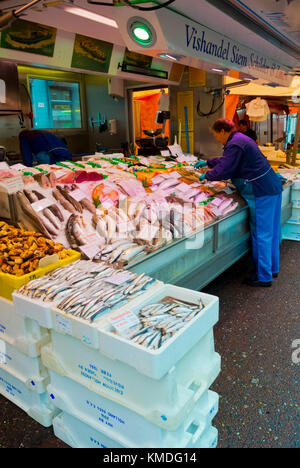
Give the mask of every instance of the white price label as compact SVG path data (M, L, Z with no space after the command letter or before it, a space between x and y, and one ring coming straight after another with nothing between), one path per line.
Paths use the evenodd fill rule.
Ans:
M127 312L112 314L108 319L108 320L112 326L113 326L117 333L124 336L128 336L131 332L132 329L136 327L140 324L140 321L137 316L133 313L129 311L125 311Z
M57 254L53 254L53 255L45 257L39 260L39 268L43 268L53 264L59 262L59 255Z
M54 174L56 177L56 179L58 179L66 175L68 173L66 172L68 171L58 170L54 172Z
M16 176L14 177L13 177L5 179L2 180L1 185L5 187L9 195L23 189L23 181L21 176Z
M222 214L222 212L216 207L214 208L211 209L211 210L213 214L217 217L221 216Z
M97 243L86 244L85 246L81 246L80 248L81 252L85 254L90 260L93 260L97 254L98 254L100 249L99 242Z
M80 190L81 189L77 189L71 192L70 193L71 197L77 201L78 202L82 201L86 197L85 193Z
M178 190L184 193L188 191L191 188L190 185L189 185L185 183L182 183L176 187L176 190Z
M132 279L132 274L131 274L127 272L121 272L123 273L118 273L109 277L104 279L104 281L118 286L123 284L127 282Z
M35 212L39 212L49 207L50 206L54 205L54 202L48 198L45 198L33 203L32 203L31 207Z
M181 146L177 144L173 145L168 147L172 155L177 157L179 156L183 156L183 152Z
M106 209L110 209L114 204L112 200L111 199L107 199L102 202L102 206Z

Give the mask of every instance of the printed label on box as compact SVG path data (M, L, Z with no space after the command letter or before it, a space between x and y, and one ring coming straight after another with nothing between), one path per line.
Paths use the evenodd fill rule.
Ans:
M72 324L70 320L65 318L58 314L56 314L55 322L56 326L56 329L66 334L72 335Z

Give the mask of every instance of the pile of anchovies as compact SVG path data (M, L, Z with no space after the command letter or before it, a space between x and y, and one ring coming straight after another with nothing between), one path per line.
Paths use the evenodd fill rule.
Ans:
M201 300L199 305L192 305L173 299L172 300L149 305L141 309L138 315L140 322L139 328L129 337L132 341L149 349L154 350L158 349L184 327L204 309L204 305Z
M50 302L55 303L56 307L66 313L92 322L109 312L114 308L119 308L127 302L138 295L143 294L147 288L155 282L155 280L144 274L139 275L126 271L130 276L126 282L119 285L111 284L105 280L117 273L124 272L124 270L119 270L105 263L95 264L89 261L83 261L81 260L70 265L56 270L47 276L31 281L20 289L18 293L31 298L40 300L44 302Z

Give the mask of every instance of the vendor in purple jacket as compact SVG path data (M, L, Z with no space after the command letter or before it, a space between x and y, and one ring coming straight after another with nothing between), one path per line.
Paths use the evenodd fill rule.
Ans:
M271 287L273 278L278 276L279 270L279 255L281 232L282 183L254 141L246 135L236 131L235 124L227 119L219 119L213 126L211 130L218 142L224 145L223 157L208 161L208 165L212 170L201 176L199 180L217 181L230 179L249 204L252 242L252 251L256 272L254 276L244 282L250 286Z

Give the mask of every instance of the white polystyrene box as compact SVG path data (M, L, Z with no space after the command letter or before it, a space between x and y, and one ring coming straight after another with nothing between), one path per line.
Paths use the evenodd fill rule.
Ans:
M99 337L98 328L107 324L107 316L105 315L98 320L92 323L79 317L75 317L69 314L67 314L57 308L57 303L49 302L45 302L39 299L32 299L16 292L13 295L14 306L16 311L19 316L29 318L37 321L40 326L49 329L53 329L62 334L68 334L75 337L88 346L97 349L99 348ZM128 302L129 303L134 305L138 299L142 297L146 298L156 290L160 288L163 283L158 281L149 287L143 294Z
M218 411L219 396L214 392L206 391L191 411L187 413L176 431L167 431L149 421L138 414L119 404L98 395L81 385L67 378L50 371L50 378L51 382L47 389L50 397L55 405L61 410L73 416L102 433L107 437L114 440L122 446L139 448L152 447L161 448L193 445L204 430L211 422Z
M49 382L49 375L47 370L43 364L40 357L33 358L26 355L10 344L0 338L0 368L11 374L21 381L32 391L38 393L42 393L46 391L46 387Z
M6 398L12 402L28 414L32 418L45 427L51 427L53 418L60 412L50 401L47 393L42 393L42 394L31 391L23 382L17 379L17 377L0 368L0 393Z
M98 351L88 347L76 339L68 335L63 335L52 330L51 333L52 343L42 348L42 359L44 366L61 375L65 376L86 387L95 393L122 405L152 422L168 430L175 430L187 414L216 379L220 371L220 356L214 350L213 330L211 328L188 353L160 379L153 379L137 371L134 367L117 360L113 360L103 355Z
M99 349L100 345L99 340L99 329L109 326L107 319L110 314L104 314L103 316L99 316L99 319L92 323L82 318L73 316L65 313L61 310L54 306L53 306L51 311L52 323L51 327L59 333L72 336L91 348ZM158 281L152 285L141 295L136 298L129 301L126 305L131 308L143 298L145 300L149 297L164 284ZM121 310L116 307L116 308L111 311Z
M18 293L16 290L13 294L13 302L15 307L16 313L23 317L26 317L37 321L41 327L44 327L50 329L52 328L52 323L51 308L52 304L48 302L46 303L41 300L31 298Z
M217 323L219 316L219 299L214 296L175 286L169 285L163 285L151 295L146 298L141 297L138 302L130 307L125 305L119 311L120 314L128 310L136 314L145 306L149 304L158 302L168 296L194 304L199 304L200 298L206 307L180 331L178 332L158 350L149 350L144 347L118 335L113 332L113 328L110 324L99 330L100 342L99 351L112 359L117 359L134 367L140 372L154 379L159 379L164 375Z
M18 315L15 311L14 304L10 301L0 297L0 339L1 339L10 344L25 354L31 357L36 357L40 356L41 346L45 345L49 341L50 337L48 330L40 326L37 321Z
M55 436L62 440L68 445L73 448L128 448L125 446L120 444L115 440L106 436L106 435L76 418L68 413L63 412L53 419L53 427ZM195 438L195 442L185 445L179 440L176 448L215 448L217 445L217 436L218 432L214 427L210 426L197 438Z

